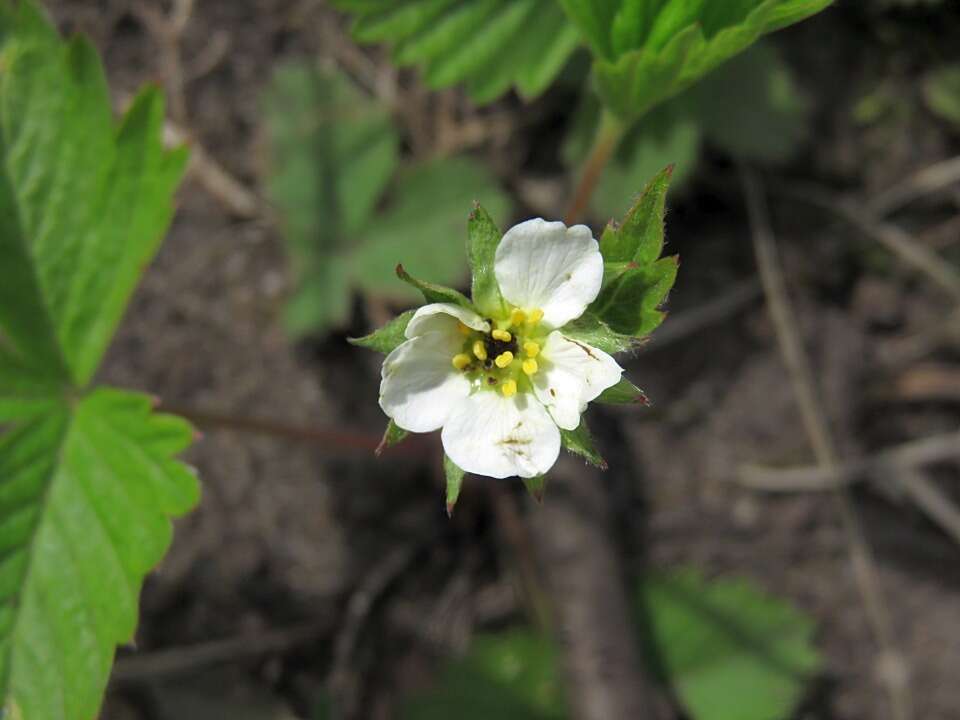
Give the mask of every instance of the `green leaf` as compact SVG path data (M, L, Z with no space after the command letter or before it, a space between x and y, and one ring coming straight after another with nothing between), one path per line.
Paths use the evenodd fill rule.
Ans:
M15 717L60 720L83 720L97 716L117 644L132 641L136 624L138 595L144 575L163 557L173 535L169 517L187 512L198 500L198 485L192 473L170 458L187 447L193 438L190 426L176 417L152 414L148 396L100 388L73 405L21 425L0 438L0 541L4 553L0 572L2 675L0 690L5 709Z
M386 428L379 446L375 449L375 454L379 456L386 449L402 442L408 437L410 433L397 425L391 418Z
M594 65L596 88L605 106L625 121L636 119L658 104L682 91L727 60L745 50L763 35L800 21L824 9L833 0L739 0L735 2L690 2L686 0L668 0L660 4L652 21L650 0L620 0L618 14L625 18L638 11L637 5L645 4L642 22L623 22L630 32L620 31L617 20L610 25L610 33L619 32L616 49L610 34ZM565 0L565 6L590 4L589 0Z
M615 282L604 288L591 307L613 331L640 338L649 335L662 321L665 315L659 308L665 300L675 281L678 269L678 260L676 256L661 259L651 264L630 269Z
M596 398L594 402L617 405L622 404L632 404L637 403L649 406L650 402L645 393L626 378L622 378L618 384L605 390L601 395Z
M560 430L562 445L566 450L583 458L590 464L603 470L608 468L607 463L594 447L594 440L584 418L581 417L579 426L573 430Z
M186 151L167 152L162 145L163 102L155 89L139 94L117 128L102 67L91 45L81 37L65 44L32 1L0 2L0 282L0 420L6 423L0 442L0 700L3 715L28 720L86 720L97 716L117 644L132 641L142 578L163 555L171 539L170 517L182 514L197 502L198 486L194 475L172 457L191 443L192 431L186 421L152 413L150 398L117 390L88 388L142 270L152 258L172 215L172 195L184 168Z
M379 352L387 355L406 340L405 331L415 311L409 310L394 318L381 328L366 336L358 338L348 338L349 343Z
M396 272L398 277L405 282L421 291L427 303L452 303L467 308L472 308L470 301L461 293L453 289L414 278L401 265L397 265Z
M622 223L608 225L601 236L600 247L605 263L625 262L643 265L651 263L659 257L663 247L664 233L665 199L673 171L673 166L667 166L652 179L627 214Z
M506 216L508 201L488 170L470 157L458 157L434 160L406 170L398 175L391 203L358 234L352 258L352 275L357 285L369 292L398 295L407 289L395 281L395 265L400 261L415 274L422 274L441 284L459 285L466 278L467 260L463 238L468 209L480 199L495 216ZM416 294L404 292L401 299L416 300Z
M683 96L702 128L708 140L734 156L742 159L766 163L786 161L795 152L806 134L807 104L796 85L790 70L772 44L761 42L712 73Z
M472 301L482 315L499 314L503 308L503 301L494 270L494 262L496 250L502 237L502 233L484 208L478 204L471 213L468 223L468 253L472 277Z
M522 478L525 487L534 500L539 503L543 502L547 480L546 475L541 475L530 478Z
M697 571L690 569L652 578L642 586L638 611L649 618L654 654L687 713L697 720L774 720L792 716L808 682L820 666L820 659L812 643L813 622L787 603L763 594L745 580L723 580L708 582Z
M392 44L395 61L402 65L420 65L427 85L435 89L463 82L475 101L484 102L493 100L514 86L523 97L532 98L543 92L558 74L579 42L579 35L553 0L410 0L400 3L389 0L333 0L336 7L354 14L353 35L362 42L384 42Z
M463 720L563 720L567 715L563 701L555 651L551 641L527 629L519 628L501 632L475 635L466 656L446 664L433 689L414 694L406 699L399 715L404 720L448 720L453 717Z
M460 468L445 454L444 457L444 468L446 480L446 507L448 516L452 515L453 510L459 497L461 487L465 472Z
M579 341L608 353L614 354L635 349L637 345L636 339L629 335L625 335L615 332L605 323L588 311L579 318L569 323L562 328L563 335L571 339Z
M949 64L941 67L929 73L924 80L923 88L925 101L930 110L944 120L960 127L960 64Z

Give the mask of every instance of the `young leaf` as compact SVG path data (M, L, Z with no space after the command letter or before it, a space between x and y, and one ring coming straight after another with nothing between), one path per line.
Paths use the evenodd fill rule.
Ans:
M446 508L448 516L451 516L458 499L463 479L465 474L448 456L444 455L444 468L446 479Z
M406 340L405 331L415 311L411 310L403 313L390 321L381 328L368 335L358 338L348 338L349 343L379 352L387 355Z
M562 445L567 451L580 456L593 466L606 470L608 466L606 462L594 447L594 440L584 418L582 417L577 428L571 431L562 429L560 430Z
M785 602L765 595L743 580L708 581L692 569L652 578L642 585L638 612L648 618L654 655L689 716L698 720L767 720L792 716L809 680L819 667L820 660L812 643L813 625L810 619Z
M477 203L469 218L468 225L468 253L472 275L472 301L481 314L499 313L502 309L503 301L494 272L494 259L502 234L486 210Z
M403 441L409 436L409 432L401 428L390 418L386 429L379 445L374 452L378 456L385 450Z
M385 42L393 45L395 61L403 65L420 64L427 85L437 88L463 82L477 103L491 101L514 86L523 97L532 98L544 91L560 71L579 42L579 35L553 0L408 0L400 4L389 0L334 0L334 6L355 14L354 37L363 42Z
M659 257L663 247L664 231L665 201L673 171L673 165L668 165L652 179L620 225L608 225L601 236L600 247L605 263L624 262L645 265L653 262Z
M0 696L2 714L25 719L86 720L97 715L117 643L130 642L136 625L138 593L144 576L165 552L171 537L170 517L184 513L197 501L198 486L192 473L171 458L190 443L193 434L186 421L152 413L148 397L107 389L87 389L142 270L153 255L172 214L172 194L185 166L185 151L166 152L162 145L163 103L155 89L140 94L116 129L102 67L90 44L81 38L65 44L32 1L0 2L0 108L0 255L0 418L11 424L0 438Z
M622 378L618 384L605 390L596 398L594 402L617 405L638 403L644 405L649 405L650 402L646 394L626 378Z

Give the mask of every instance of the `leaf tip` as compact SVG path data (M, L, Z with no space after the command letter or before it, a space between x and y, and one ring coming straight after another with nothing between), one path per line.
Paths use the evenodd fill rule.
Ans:
M447 501L446 506L446 511L448 519L452 519L452 515L455 507L455 501Z

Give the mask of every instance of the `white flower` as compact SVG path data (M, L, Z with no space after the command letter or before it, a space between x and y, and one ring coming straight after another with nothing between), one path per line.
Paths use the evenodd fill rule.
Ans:
M499 316L485 317L456 304L436 303L419 308L405 329L406 340L386 357L382 371L380 405L398 426L414 433L442 429L443 448L452 461L466 472L500 478L512 476L535 477L548 471L557 459L561 445L560 429L575 430L588 403L621 379L622 369L608 353L563 335L563 326L580 316L601 290L603 259L588 227L534 219L512 227L503 237L495 254L494 271L505 305Z

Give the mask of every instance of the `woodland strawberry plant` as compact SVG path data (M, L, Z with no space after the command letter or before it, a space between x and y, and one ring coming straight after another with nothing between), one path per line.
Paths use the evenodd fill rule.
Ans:
M1 716L18 720L86 720L97 717L117 646L134 639L142 578L162 557L171 540L171 520L196 505L200 489L192 471L176 459L194 437L187 421L155 411L147 395L99 385L93 379L141 274L152 259L173 215L173 195L184 172L188 151L163 146L164 105L157 88L145 88L116 120L101 62L87 39L62 39L34 0L0 0L0 651ZM567 220L525 220L502 233L489 213L475 206L467 225L471 296L398 272L428 303L355 342L385 354L380 403L390 419L384 442L443 428L449 507L454 506L465 471L498 478L518 476L538 495L561 447L603 466L582 416L589 402L630 403L644 398L614 358L648 335L664 318L659 308L676 279L677 258L661 257L668 168L655 176L620 223L611 223L598 235L577 221L619 142L646 114L767 34L822 10L830 0L387 0L336 0L335 4L354 16L357 39L391 44L397 63L418 66L431 87L462 83L477 102L490 101L513 89L527 99L544 92L579 48L592 58L591 80L600 109ZM274 177L270 191L285 219L302 283L287 320L295 333L341 320L350 288L381 282L383 263L402 264L413 250L428 259L450 238L435 189L456 187L457 203L478 180L498 216L508 213L501 189L468 158L397 171L397 141L387 118L375 112L360 125L338 122L319 152L337 151L336 161L317 173L282 125L295 115L276 115L272 145L287 177ZM353 90L336 78L305 78L295 72L280 80L278 99L305 103L304 88L351 99ZM331 219L298 215L289 195L306 190L327 200ZM452 257L441 280L455 284L458 255ZM385 211L379 201L396 170L397 180Z

